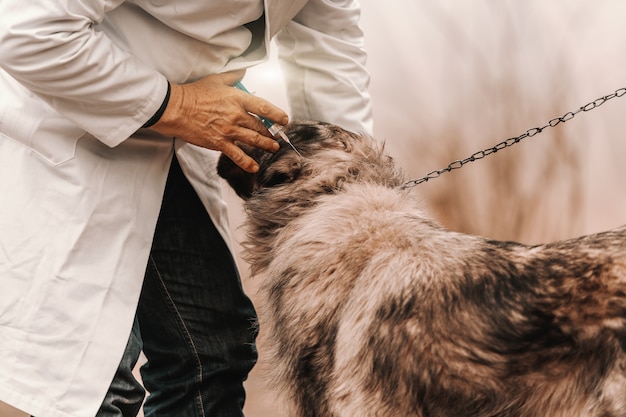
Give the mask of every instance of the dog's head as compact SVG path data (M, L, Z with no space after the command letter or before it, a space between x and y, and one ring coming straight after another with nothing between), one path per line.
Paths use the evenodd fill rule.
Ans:
M240 197L247 199L256 192L297 183L303 188L313 193L328 193L340 188L346 183L360 181L374 182L389 186L396 186L402 184L402 177L393 165L392 159L384 154L383 145L368 137L350 132L338 126L320 122L298 122L287 125L284 131L301 156L286 143L281 142L280 150L273 154L244 146L244 150L259 163L259 171L253 174L245 172L225 156L221 155L218 164L218 174L225 179Z

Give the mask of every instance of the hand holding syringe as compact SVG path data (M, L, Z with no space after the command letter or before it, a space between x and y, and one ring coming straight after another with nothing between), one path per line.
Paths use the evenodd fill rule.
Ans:
M284 126L278 124L267 118L256 115L253 115L259 118L268 130L272 136L277 137L277 136L284 140L302 159L302 156L291 142L287 136L283 131ZM243 91L249 94L251 94L240 81L239 81L234 84L234 87Z

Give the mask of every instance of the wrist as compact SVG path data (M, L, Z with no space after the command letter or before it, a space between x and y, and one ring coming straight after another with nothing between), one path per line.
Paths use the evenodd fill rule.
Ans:
M168 95L167 100L159 118L149 128L159 133L172 136L176 136L178 133L179 116L181 109L183 100L184 90L182 86L180 85L168 82Z
M160 120L169 102L171 91L171 85L169 81L167 81L167 90L166 95L160 107L154 114L141 128L148 128L152 126Z

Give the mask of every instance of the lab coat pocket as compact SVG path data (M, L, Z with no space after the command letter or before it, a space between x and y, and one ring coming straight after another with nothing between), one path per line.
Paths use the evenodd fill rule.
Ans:
M6 138L13 140L29 148L36 154L52 165L59 165L72 159L75 153L76 145L80 137L84 135L85 131L63 116L38 97L4 74L0 73L0 114L0 134Z
M84 135L85 131L77 127L70 122L59 117L51 117L38 120L34 120L30 117L25 117L21 114L16 114L14 118L16 121L12 125L7 127L5 123L2 123L0 134L29 148L37 155L52 165L59 165L70 160L74 157L77 142L80 137Z

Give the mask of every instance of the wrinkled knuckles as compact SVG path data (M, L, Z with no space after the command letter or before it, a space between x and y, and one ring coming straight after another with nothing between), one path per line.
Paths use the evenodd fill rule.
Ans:
M270 106L268 104L264 103L260 103L258 109L259 107L259 113L263 115L264 115L268 114L271 110Z
M258 134L252 134L254 135L250 135L249 139L247 139L247 143L255 147L260 147L266 143L264 142L268 139L263 136Z
M239 166L241 166L245 164L247 158L243 151L239 151L241 152L235 152L230 155L229 156L233 162ZM249 165L249 160L248 163Z

